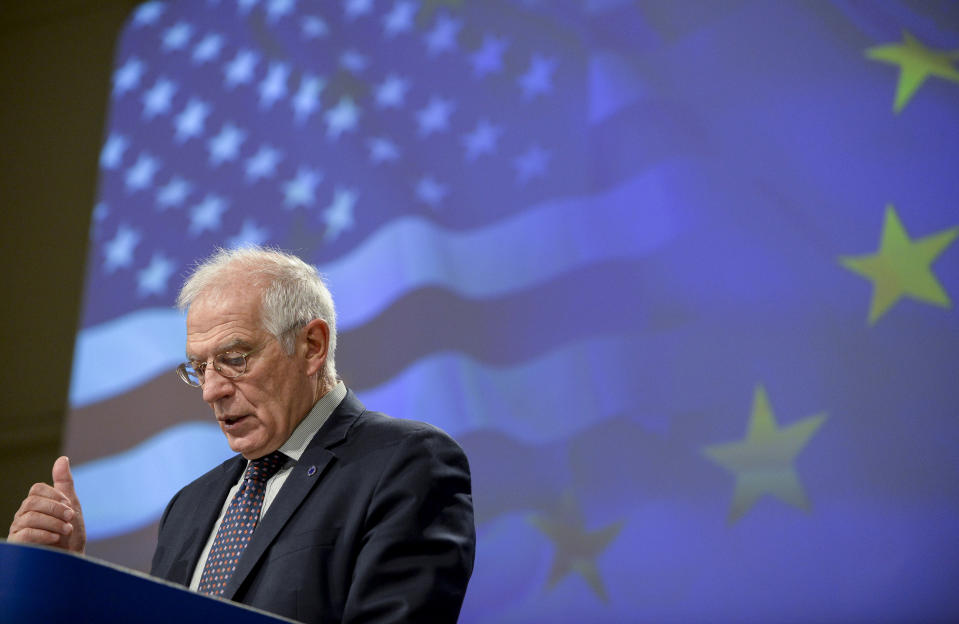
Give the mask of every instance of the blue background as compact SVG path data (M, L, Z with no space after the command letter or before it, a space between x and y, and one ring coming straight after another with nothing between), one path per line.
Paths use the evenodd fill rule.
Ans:
M87 268L82 327L77 338L66 448L73 458L94 554L137 568L146 564L130 540L149 544L164 504L178 488L230 453L200 399L170 372L183 356L183 318L171 305L184 272L217 245L271 244L296 252L326 274L340 314L339 372L369 407L437 424L460 440L472 462L478 535L477 559L462 622L609 621L891 621L956 618L959 541L959 422L956 418L959 321L953 304L903 297L870 324L873 281L846 268L840 259L876 254L892 209L910 237L952 236L926 268L950 299L958 294L959 78L929 77L898 112L892 109L901 68L869 57L871 48L900 45L908 32L959 73L959 19L953 4L738 2L307 2L225 1L141 5L119 39ZM776 431L797 445L794 453L749 437L763 394ZM754 439L753 456L739 471L715 460L714 451ZM738 515L731 511L742 478L763 482ZM794 433L819 415L819 425L803 440Z

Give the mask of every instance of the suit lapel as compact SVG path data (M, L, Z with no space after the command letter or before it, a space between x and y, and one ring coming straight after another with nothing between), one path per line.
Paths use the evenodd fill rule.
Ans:
M219 473L200 494L196 509L190 518L190 537L183 541L182 549L173 560L181 563L174 568L186 574L183 578L170 578L169 580L189 585L201 553L210 535L231 487L236 483L245 467L246 462L242 456L238 455L221 465Z
M227 598L233 598L269 546L273 543L284 526L323 476L336 455L329 449L340 443L346 436L354 420L365 409L352 393L348 392L347 396L333 412L327 421L316 434L295 466L255 530L223 594Z

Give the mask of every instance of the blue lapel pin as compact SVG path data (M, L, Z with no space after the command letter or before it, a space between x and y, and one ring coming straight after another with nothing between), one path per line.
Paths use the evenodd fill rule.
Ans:
M317 470L315 465L311 465L308 469L307 472L307 476L313 476L316 472Z

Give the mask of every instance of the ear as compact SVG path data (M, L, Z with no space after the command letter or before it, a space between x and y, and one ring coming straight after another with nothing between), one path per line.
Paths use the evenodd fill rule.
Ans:
M322 369L327 357L329 345L329 326L323 319L315 319L305 326L305 342L306 346L305 357L307 361L307 374L312 376Z

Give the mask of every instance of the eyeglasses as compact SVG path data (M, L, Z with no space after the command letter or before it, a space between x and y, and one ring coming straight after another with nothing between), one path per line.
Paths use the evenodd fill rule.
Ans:
M212 358L214 369L222 376L233 380L247 372L248 358L265 347L265 345L245 353L227 352L218 354ZM193 387L201 387L205 382L205 374L209 361L199 362L191 361L180 364L176 369L177 374L182 381Z

